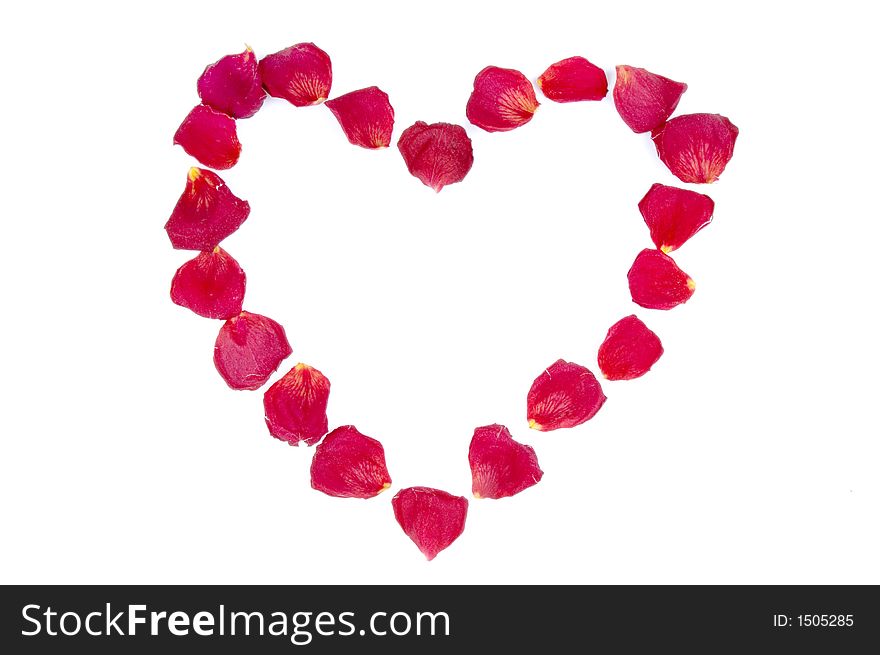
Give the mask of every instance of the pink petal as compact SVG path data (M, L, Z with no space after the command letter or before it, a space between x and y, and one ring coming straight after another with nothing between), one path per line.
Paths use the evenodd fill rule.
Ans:
M419 121L402 132L398 142L398 147L410 173L438 192L446 185L462 181L469 171L474 161L471 140L461 126L444 123L427 124Z
M537 80L539 87L547 98L553 101L563 103L578 101L595 101L602 100L608 93L608 83L604 70L596 66L583 57L576 56L561 61L551 65Z
M527 417L531 428L542 431L574 427L583 423L590 419L599 411L606 399L599 383L591 371L579 365L559 359L534 381L529 391L527 401Z
M334 497L367 499L374 497L391 486L391 480L386 466L384 450L380 442L362 434L353 425L339 427L326 436L316 449L311 466L311 487Z
M607 380L628 380L637 378L647 373L663 354L663 348L659 338L640 320L633 314L615 323L608 331L605 339L599 348L598 357L599 368Z
M394 111L388 99L388 95L377 87L373 86L355 91L325 102L326 106L330 109L340 124L350 143L369 149L389 147L394 123Z
M207 318L226 320L240 313L245 292L246 276L236 260L218 246L214 250L202 252L193 259L182 265L177 271L173 279L171 289L171 298L174 303L187 308L199 315Z
M642 68L621 65L616 67L616 79L613 95L615 106L623 121L636 133L648 132L663 124L675 110L683 93L687 90L687 85L650 72Z
M712 183L718 179L733 155L734 147L739 131L726 117L716 114L690 114L676 117L652 131L652 137L659 157L674 175L684 182L691 183Z
M264 57L259 63L259 70L264 87L270 95L285 99L297 107L319 104L328 98L332 82L332 68L330 59L326 52L311 43L301 43Z
M224 239L237 230L248 217L250 210L249 203L235 196L220 177L211 171L193 167L189 171L185 188L164 228L175 249L211 251Z
M650 230L651 237L657 248L667 254L677 249L695 234L711 222L715 204L710 197L696 192L655 183L639 203L639 209Z
M402 490L395 495L392 502L395 517L405 533L416 545L429 561L454 542L463 533L467 514L468 502L466 498L452 495L444 491L426 487L411 487Z
M283 327L276 322L264 316L243 311L238 315L227 320L221 328L215 342L214 363L219 373L231 388L241 390L254 390L263 385L286 357L292 352Z
M330 391L330 382L319 370L299 362L284 376L273 384L264 395L265 420L270 433L274 437L295 446L302 442L310 446L318 442L328 431L327 405Z
M488 66L478 73L474 81L474 88L466 107L467 118L473 124L489 132L508 131L529 122L539 105L531 82L519 71L492 66Z
M185 151L204 165L215 169L222 170L230 168L236 164L241 152L241 145L238 140L235 121L226 114L205 105L198 105L189 113L180 126L174 136L174 144L182 146Z
M469 450L469 459L472 475L472 490L475 498L490 498L497 499L512 496L534 485L541 480L543 473L538 464L536 455L532 447L515 441L506 427L495 424L475 429Z
M251 117L260 109L266 96L259 74L257 60L253 51L248 47L243 53L227 55L207 67L199 79L197 85L198 94L204 104L238 119Z
M668 310L687 301L693 295L695 287L694 281L680 269L672 258L658 250L645 249L637 257L628 273L628 279L632 300L641 306L650 309Z

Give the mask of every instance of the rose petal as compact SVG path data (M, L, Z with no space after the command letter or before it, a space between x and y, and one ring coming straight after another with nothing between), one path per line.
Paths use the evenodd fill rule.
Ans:
M603 99L608 93L608 83L604 70L596 66L583 57L575 56L563 60L551 65L537 80L538 85L546 97L553 101L563 103L579 101L597 101Z
M649 371L664 352L659 337L633 314L615 323L608 331L605 339L599 348L598 357L599 368L607 380L628 380L640 377Z
M410 173L438 192L446 185L462 181L473 164L473 152L471 140L461 126L444 123L427 124L419 121L402 132L398 142L398 147Z
M538 464L536 455L532 447L515 441L506 427L495 424L475 429L469 450L469 462L472 474L472 490L475 498L490 498L497 499L512 496L534 485L541 480L543 473Z
M650 72L642 68L621 65L616 67L616 79L613 94L615 106L623 121L636 133L648 132L663 124L675 110L683 93L687 90L687 85Z
M222 170L230 168L236 164L241 152L241 145L238 140L235 121L226 114L205 105L198 105L189 113L180 126L174 136L174 144L181 145L186 152L204 165L215 169Z
M634 302L645 308L667 310L685 302L693 295L695 287L694 281L676 265L673 259L659 250L645 249L637 257L628 273L629 288Z
M370 149L389 147L394 123L394 111L388 99L388 95L377 87L373 86L340 96L325 103L337 119L350 143Z
M259 74L256 56L251 48L247 47L244 52L225 56L206 68L197 83L198 94L204 104L238 119L251 117L260 109L266 96Z
M657 248L667 254L677 249L695 234L711 222L714 209L714 202L709 196L692 191L655 183L639 203L639 209L650 230L651 237Z
M231 388L239 390L254 390L263 385L286 357L292 352L283 327L276 322L264 316L243 311L239 315L229 319L222 326L215 342L214 359L215 366L222 377Z
M718 179L733 155L734 147L739 131L726 117L716 114L690 114L676 117L653 131L652 136L659 157L674 175L684 182L693 183L712 183Z
M489 132L508 131L529 122L539 105L531 82L519 71L492 66L488 66L478 73L474 81L474 88L467 104L466 113L468 120L473 124Z
M328 431L327 405L330 391L330 382L320 371L303 363L299 363L271 386L264 395L265 420L270 433L274 437L295 446L302 442L309 446L318 442Z
M317 448L313 457L311 468L311 484L312 488L334 497L367 499L374 497L391 486L391 480L386 466L384 450L380 442L362 434L352 425L337 428L327 435Z
M224 239L237 230L248 217L250 210L249 203L235 196L220 177L211 171L193 167L189 171L185 188L164 228L174 248L190 250L212 250Z
M211 251L204 251L178 269L173 279L171 289L171 299L176 304L189 309L199 315L207 318L225 320L241 313L246 283L246 276L236 260L218 246Z
M529 391L527 401L527 417L531 428L542 431L547 431L578 426L592 418L604 404L606 397L593 373L583 366L560 359L542 373L533 383Z
M426 487L411 487L402 490L395 495L392 502L395 517L405 533L416 545L429 561L455 541L463 533L467 514L468 502L466 498L452 495L444 491Z
M311 43L300 43L264 57L259 63L259 70L264 87L270 95L288 100L291 104L300 107L322 103L329 96L332 80L332 68L330 59L326 52Z

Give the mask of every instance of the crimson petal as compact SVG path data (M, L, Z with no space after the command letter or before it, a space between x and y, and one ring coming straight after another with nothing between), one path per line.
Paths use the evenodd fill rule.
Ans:
M174 144L182 146L185 151L204 165L219 170L229 169L237 163L241 152L241 145L237 136L235 120L226 114L205 105L198 105L189 113L180 126L174 136Z
M362 434L353 426L344 426L334 430L326 436L316 449L310 470L312 488L334 497L367 499L374 497L391 486L391 480L386 466L384 450L380 442Z
M452 495L444 491L426 487L411 487L402 490L395 495L392 502L395 517L404 532L429 560L435 559L436 555L454 542L463 532L467 516L468 502L466 498Z
M215 366L222 377L231 388L239 390L255 390L264 384L284 359L290 355L292 351L283 327L273 320L264 316L243 311L239 315L228 319L221 328L215 341L214 360Z
M543 478L543 472L540 468L533 448L515 441L505 426L495 424L478 428L474 432L469 450L469 462L472 474L472 490L475 497L497 499L512 496L536 484Z
M271 386L264 395L265 420L270 433L274 437L295 446L302 442L309 446L318 442L328 431L327 405L330 391L330 382L320 371L303 363L299 363Z

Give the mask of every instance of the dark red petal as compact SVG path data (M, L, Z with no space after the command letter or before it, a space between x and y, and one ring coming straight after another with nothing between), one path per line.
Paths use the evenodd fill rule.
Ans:
M578 101L597 101L603 99L608 93L608 83L604 70L596 66L583 57L575 56L553 64L538 78L537 82L543 93L550 100L562 103Z
M475 429L469 450L469 462L472 474L472 490L475 498L491 498L496 499L512 496L534 485L541 480L543 473L538 464L536 455L532 447L515 441L505 426L494 424Z
M718 179L733 155L734 147L739 131L726 117L716 114L690 114L676 117L653 131L652 135L659 157L674 175L684 182L693 183L712 183Z
M714 209L714 202L709 196L692 191L655 183L639 203L639 209L650 230L651 237L657 248L667 254L677 249L695 234L711 222Z
M473 152L471 140L461 126L444 123L427 124L419 121L402 132L398 142L398 147L410 173L438 192L446 185L462 181L473 164Z
M207 67L199 79L197 85L198 94L204 104L238 119L251 117L260 109L266 96L259 74L257 60L253 51L248 46L243 53L227 55Z
M211 171L194 167L189 171L185 188L165 226L166 231L174 248L190 250L212 250L224 239L237 230L248 217L250 210L249 203L235 196L220 177Z
M274 437L295 446L302 442L309 446L318 442L328 431L327 405L330 391L330 382L320 371L303 363L299 363L285 375L273 384L264 394L265 420L270 433Z
M452 495L444 491L426 487L411 487L402 490L395 495L392 502L395 517L405 533L413 541L428 560L432 560L436 555L454 542L463 533L467 514L468 502L466 498Z
M208 318L225 320L240 313L245 292L246 276L236 260L218 246L214 250L203 252L181 266L177 271L173 279L171 289L171 298L174 303L187 308L199 315Z
M350 143L369 149L389 147L394 123L394 111L388 99L388 95L377 87L373 86L352 92L326 102L326 106L330 109L340 124Z
M616 79L613 94L615 106L623 121L636 133L648 132L658 127L671 116L683 94L687 89L687 85L650 72L642 68L621 65L616 67Z
M243 311L239 315L231 318L223 324L215 342L214 361L217 370L229 386L234 389L254 390L263 385L286 357L292 352L283 327L276 322L264 316Z
M185 151L204 165L215 169L222 170L230 168L236 164L241 152L241 145L238 140L235 121L226 114L205 105L198 105L189 113L180 126L174 136L174 144L182 146Z
M659 338L640 320L633 314L615 323L608 331L605 339L599 348L598 357L599 368L607 380L628 380L640 377L649 371L663 353L663 348Z
M478 73L474 81L474 88L466 107L467 118L473 124L489 132L508 131L529 122L539 105L531 82L519 71L492 66L488 66Z
M695 287L694 281L676 265L673 259L659 250L645 249L637 257L628 273L629 288L634 302L645 308L667 310L685 302L693 295Z
M372 498L391 486L391 480L386 466L384 450L380 442L362 434L353 426L344 426L336 429L326 436L316 449L311 466L311 487L332 496L346 498Z
M312 43L301 43L264 57L259 63L259 70L264 87L270 95L285 99L297 107L319 104L328 98L332 82L332 68L329 55Z
M606 398L597 379L586 367L560 359L542 373L533 383L528 394L527 403L527 417L531 428L542 431L574 427L583 423L592 418L604 404Z

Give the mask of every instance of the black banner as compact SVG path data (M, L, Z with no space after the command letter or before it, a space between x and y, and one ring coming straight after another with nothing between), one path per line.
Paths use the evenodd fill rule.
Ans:
M816 652L839 653L875 652L880 644L880 599L876 587L802 586L547 587L543 586L406 587L306 586L185 586L23 586L2 588L2 651L6 653L117 653L138 652L189 653L205 651L261 653L339 653L380 651L384 653L449 653L462 647L487 646L494 652L590 652L682 652L709 653L741 648L741 652Z

